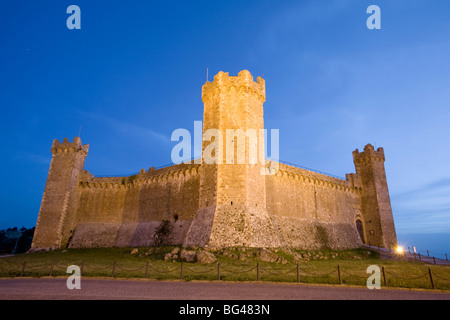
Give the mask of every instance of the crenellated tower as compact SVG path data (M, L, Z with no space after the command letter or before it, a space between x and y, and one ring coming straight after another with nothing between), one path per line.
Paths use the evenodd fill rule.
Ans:
M191 165L186 163L157 169L141 170L139 174L121 177L96 177L83 169L89 146L82 144L78 136L71 142L54 140L51 150L52 158L32 245L32 249L74 247L107 247L116 246L131 247L157 245L177 245L215 248L232 247L285 247L301 249L315 249L326 247L333 249L355 248L364 243L393 249L397 242L384 165L385 158L383 149L367 145L362 152L355 150L353 156L356 172L340 178L293 165L272 161L270 171L266 163L263 107L266 97L265 81L260 76L255 80L249 71L243 69L236 77L220 71L211 82L207 81L202 88L202 100L204 104L202 156Z
M357 148L353 153L353 157L357 176L360 180L362 185L361 208L363 220L363 226L365 241L368 244L388 248L395 248L397 245L397 240L394 223L389 194L384 165L385 159L384 151L381 147L376 150L371 144L365 145L364 152L359 152Z
M202 100L204 104L203 137L209 136L208 131L213 135L218 132L220 136L210 140L203 141L202 148L203 169L205 173L201 185L201 206L207 206L212 203L223 204L259 205L265 207L265 199L264 176L260 174L261 162L257 158L259 150L264 154L264 142L259 143L259 131L264 129L263 112L263 104L265 100L265 81L260 76L255 83L251 74L247 70L243 70L235 77L230 77L228 73L220 72L215 76L212 83L207 82L202 89ZM214 143L217 138L219 143L215 151L219 151L217 163L208 165L206 157L211 155L211 142Z
M206 82L202 88L202 100L204 104L203 127L202 163L200 181L200 191L199 210L184 245L237 246L271 246L278 245L278 240L273 230L272 223L266 208L265 177L262 173L264 166L264 137L261 133L264 128L263 113L263 104L265 100L265 81L259 76L256 83L250 72L244 69L236 76L231 76L227 73L219 72L214 78L214 82ZM212 154L216 160L211 164ZM200 230L208 230L206 234Z
M32 245L32 248L48 248L53 249L65 246L70 236L72 224L75 218L78 198L78 186L80 174L83 171L85 159L88 153L89 145L82 145L80 137L77 137L70 143L66 137L61 144L58 140L54 140L51 150L53 154L39 213Z

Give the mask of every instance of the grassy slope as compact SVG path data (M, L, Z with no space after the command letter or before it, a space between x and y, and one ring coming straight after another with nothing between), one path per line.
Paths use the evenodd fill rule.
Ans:
M294 251L287 251L278 250L276 254L285 260L285 264L259 261L257 257L258 249L245 249L231 248L224 251L214 252L220 263L220 272L221 280L228 281L255 281L257 277L256 263L259 262L259 270L260 280L267 281L297 282L297 262L299 265L300 281L304 283L320 283L339 284L337 266L340 265L342 284L365 286L368 275L366 271L368 266L373 265L384 266L389 286L395 287L418 288L431 288L428 267L432 270L437 289L450 290L450 267L430 265L418 262L412 262L397 260L380 259L377 253L361 249L340 251L334 250L308 251L295 251L311 257L296 262L293 257ZM164 261L164 256L175 247L160 247L158 248L139 248L139 253L131 255L131 248L72 249L30 253L0 259L0 277L11 277L20 276L24 261L26 261L25 276L48 276L53 262L53 276L68 276L66 270L69 265L80 265L83 260L83 275L97 277L112 277L113 264L116 260L115 276L123 278L145 278L146 265L148 261L148 277L152 279L180 279L181 261ZM197 263L183 263L183 280L217 280L218 276L217 262L207 265L201 265ZM242 262L238 257L244 257Z

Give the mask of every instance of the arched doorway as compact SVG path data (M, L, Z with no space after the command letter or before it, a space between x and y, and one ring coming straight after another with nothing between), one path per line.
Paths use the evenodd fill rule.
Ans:
M365 239L364 235L363 224L361 220L359 219L357 219L356 222L356 227L360 237L363 243L365 244Z

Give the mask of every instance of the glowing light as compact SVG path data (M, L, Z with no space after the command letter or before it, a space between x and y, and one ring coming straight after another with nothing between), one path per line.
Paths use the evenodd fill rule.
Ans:
M404 248L400 246L399 245L396 249L397 253L399 254L403 254L404 252Z

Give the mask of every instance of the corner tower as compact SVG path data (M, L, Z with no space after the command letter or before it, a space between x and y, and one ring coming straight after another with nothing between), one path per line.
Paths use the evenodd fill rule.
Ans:
M279 245L279 241L266 208L265 177L262 173L264 166L264 137L261 133L264 128L263 113L263 104L265 100L265 82L260 76L255 83L250 72L244 69L235 77L220 71L211 83L207 81L202 88L202 99L204 103L202 161L200 177L200 186L199 209L186 238L184 246L239 246L270 247ZM216 143L217 148L213 151L216 158L213 163L207 159L211 154L211 143Z
M361 206L364 223L363 227L367 244L388 248L395 248L397 245L397 240L391 206L384 165L385 159L384 151L381 147L375 150L371 144L365 145L364 152L359 152L357 148L353 153L353 156L356 172L362 184Z
M71 144L66 137L61 144L58 140L54 140L51 150L53 154L46 184L37 222L35 233L31 248L47 248L52 249L64 247L70 235L70 221L74 220L78 198L78 183L81 171L83 171L85 159L88 153L89 145L82 145L80 137L76 137Z

